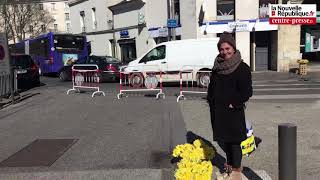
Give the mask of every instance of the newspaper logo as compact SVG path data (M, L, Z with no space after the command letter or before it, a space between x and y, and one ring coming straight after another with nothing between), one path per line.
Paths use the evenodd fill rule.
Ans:
M314 4L307 4L309 5L303 4L270 4L269 9L269 15L270 13L269 22L271 24L283 24L298 25L296 24L303 25L315 25L316 23L316 5Z

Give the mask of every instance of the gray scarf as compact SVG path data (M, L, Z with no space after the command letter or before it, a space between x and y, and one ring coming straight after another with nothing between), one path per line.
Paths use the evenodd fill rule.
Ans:
M215 60L213 70L217 72L218 74L222 74L226 75L230 74L235 71L242 61L240 52L237 50L236 52L230 59L226 60L218 55Z

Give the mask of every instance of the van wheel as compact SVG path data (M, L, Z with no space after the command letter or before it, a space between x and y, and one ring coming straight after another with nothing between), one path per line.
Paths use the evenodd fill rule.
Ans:
M138 88L143 86L144 80L143 74L141 73L132 73L129 77L129 82L130 86L135 87L133 88Z
M204 88L208 88L210 81L210 74L206 72L202 72L198 74L198 83L200 87Z

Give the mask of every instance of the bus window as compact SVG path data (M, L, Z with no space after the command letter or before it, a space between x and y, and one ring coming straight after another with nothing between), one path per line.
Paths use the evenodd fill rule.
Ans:
M57 51L80 51L84 50L85 39L83 36L65 35L54 35L54 46Z
M47 38L43 39L39 39L33 40L29 42L29 54L34 56L38 56L48 58L48 48L49 42Z
M20 54L25 54L24 45L24 43L18 43L20 44L9 45L11 53Z

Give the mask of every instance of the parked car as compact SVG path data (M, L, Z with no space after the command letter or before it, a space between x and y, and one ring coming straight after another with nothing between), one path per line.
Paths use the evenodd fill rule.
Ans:
M31 88L37 86L41 85L40 84L39 68L38 67L31 57L30 55L20 54L12 54L11 57L11 63L14 69L16 70L17 74L17 81L18 89L26 89Z
M120 60L110 56L89 56L89 58L83 63L81 64L94 64L98 65L99 69L99 72L100 82L110 81L110 80L114 81L119 79L120 74L119 73L120 67L124 65ZM60 80L65 81L71 81L72 79L72 66L66 66L59 72L59 76Z

